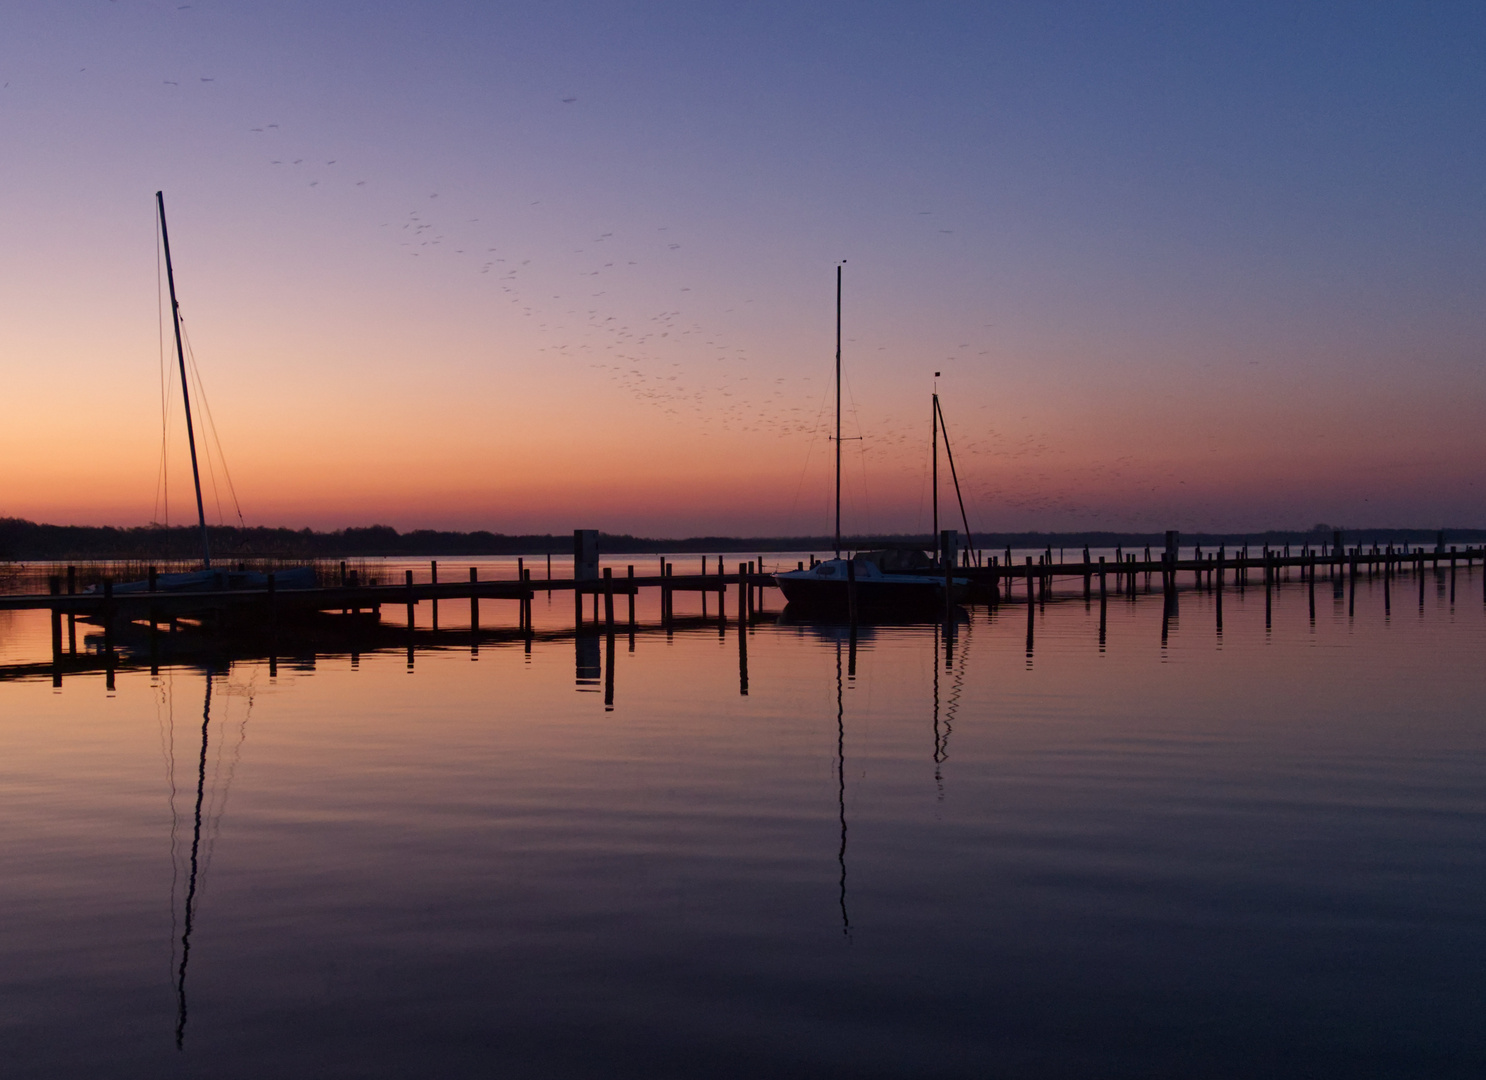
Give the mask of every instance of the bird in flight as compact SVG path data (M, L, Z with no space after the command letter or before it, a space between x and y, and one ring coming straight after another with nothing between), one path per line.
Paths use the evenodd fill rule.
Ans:
M567 97L560 100L564 103L569 104L577 102L577 97Z

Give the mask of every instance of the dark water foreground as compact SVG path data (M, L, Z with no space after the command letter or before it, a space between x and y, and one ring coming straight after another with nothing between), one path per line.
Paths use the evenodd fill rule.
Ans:
M120 672L110 695L101 674L0 684L0 1066L6 1077L731 1076L1480 1076L1486 1067L1486 621L1478 569L1455 603L1432 581L1425 601L1366 582L1348 606L1325 591L1312 624L1302 588L1280 590L1266 632L1263 590L1227 595L1220 638L1211 596L1186 595L1162 645L1162 599L1110 600L1101 652L1098 604L1059 600L1038 611L1030 656L1025 606L972 611L949 652L937 627L864 628L854 656L842 631L761 625L747 639L748 694L741 694L736 626L617 639L613 709L605 710L602 645L568 640L419 652L411 672L401 651L281 661L274 679L263 661ZM0 661L46 658L45 618L0 621Z

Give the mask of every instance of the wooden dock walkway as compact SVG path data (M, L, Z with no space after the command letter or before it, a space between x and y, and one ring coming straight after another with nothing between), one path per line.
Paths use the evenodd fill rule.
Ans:
M734 572L677 574L674 563L662 560L661 573L637 575L631 565L621 577L608 567L592 578L534 578L528 569L520 579L480 579L471 567L467 581L417 581L409 570L401 583L356 583L354 572L347 583L306 589L275 589L271 574L266 588L192 591L114 591L109 584L94 592L63 593L61 576L52 578L49 593L0 596L0 610L42 610L103 621L110 619L166 621L209 613L224 615L235 612L249 618L273 618L305 613L379 613L382 606L416 607L420 603L468 601L477 627L481 601L518 601L518 628L530 625L530 603L537 593L570 592L574 594L576 622L616 621L611 609L616 596L632 600L643 589L659 589L663 618L675 593L717 594L721 617L725 617L728 594L735 589L744 608L760 607L762 590L773 587L773 572L754 562L740 563ZM954 577L970 582L972 602L1014 602L1052 589L1058 580L1078 580L1086 597L1094 591L1122 593L1157 579L1162 589L1244 587L1297 574L1302 581L1314 576L1394 576L1407 571L1442 570L1486 561L1486 547L1443 550L1355 548L1287 554L1279 550L1230 554L1222 549L1186 558L1136 553L1054 562L1050 552L1010 565L995 557L987 565L956 567ZM605 615L583 615L584 597L604 605Z

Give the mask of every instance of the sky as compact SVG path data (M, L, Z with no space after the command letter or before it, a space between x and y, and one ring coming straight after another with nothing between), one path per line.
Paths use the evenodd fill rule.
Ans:
M972 530L1486 527L1486 168L1486 7L1473 3L395 3L63 0L7 6L0 22L0 353L7 417L0 429L0 514L58 523L131 525L194 519L189 460L160 265L154 192L164 191L183 324L201 382L193 389L209 522L325 528L367 524L521 532L591 528L653 536L829 534L832 523L836 271L843 276L843 529L925 531L931 519L930 396L938 387ZM941 458L941 505L955 498Z

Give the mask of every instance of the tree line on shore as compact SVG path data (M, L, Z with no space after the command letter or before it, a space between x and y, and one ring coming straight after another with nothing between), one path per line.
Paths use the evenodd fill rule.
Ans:
M328 531L259 527L208 526L212 552L224 558L315 558L572 554L572 534L504 534L481 530L469 532L421 529L402 532L388 525L376 525ZM193 526L63 526L37 523L18 518L0 518L0 560L107 559L188 559L200 551L200 530ZM599 548L608 555L625 553L831 551L833 538L818 536L772 537L699 536L671 539L600 533ZM1102 532L1035 532L976 534L973 545L990 553L1006 549L1061 549L1070 554L1083 548L1163 548L1164 533ZM1274 530L1260 533L1190 534L1182 536L1183 546L1315 546L1332 543L1333 527L1319 524L1308 530ZM1435 545L1440 529L1345 529L1345 544ZM894 546L930 549L936 546L929 535L844 536L842 545L849 550ZM1445 529L1446 544L1478 544L1486 539L1486 529Z

